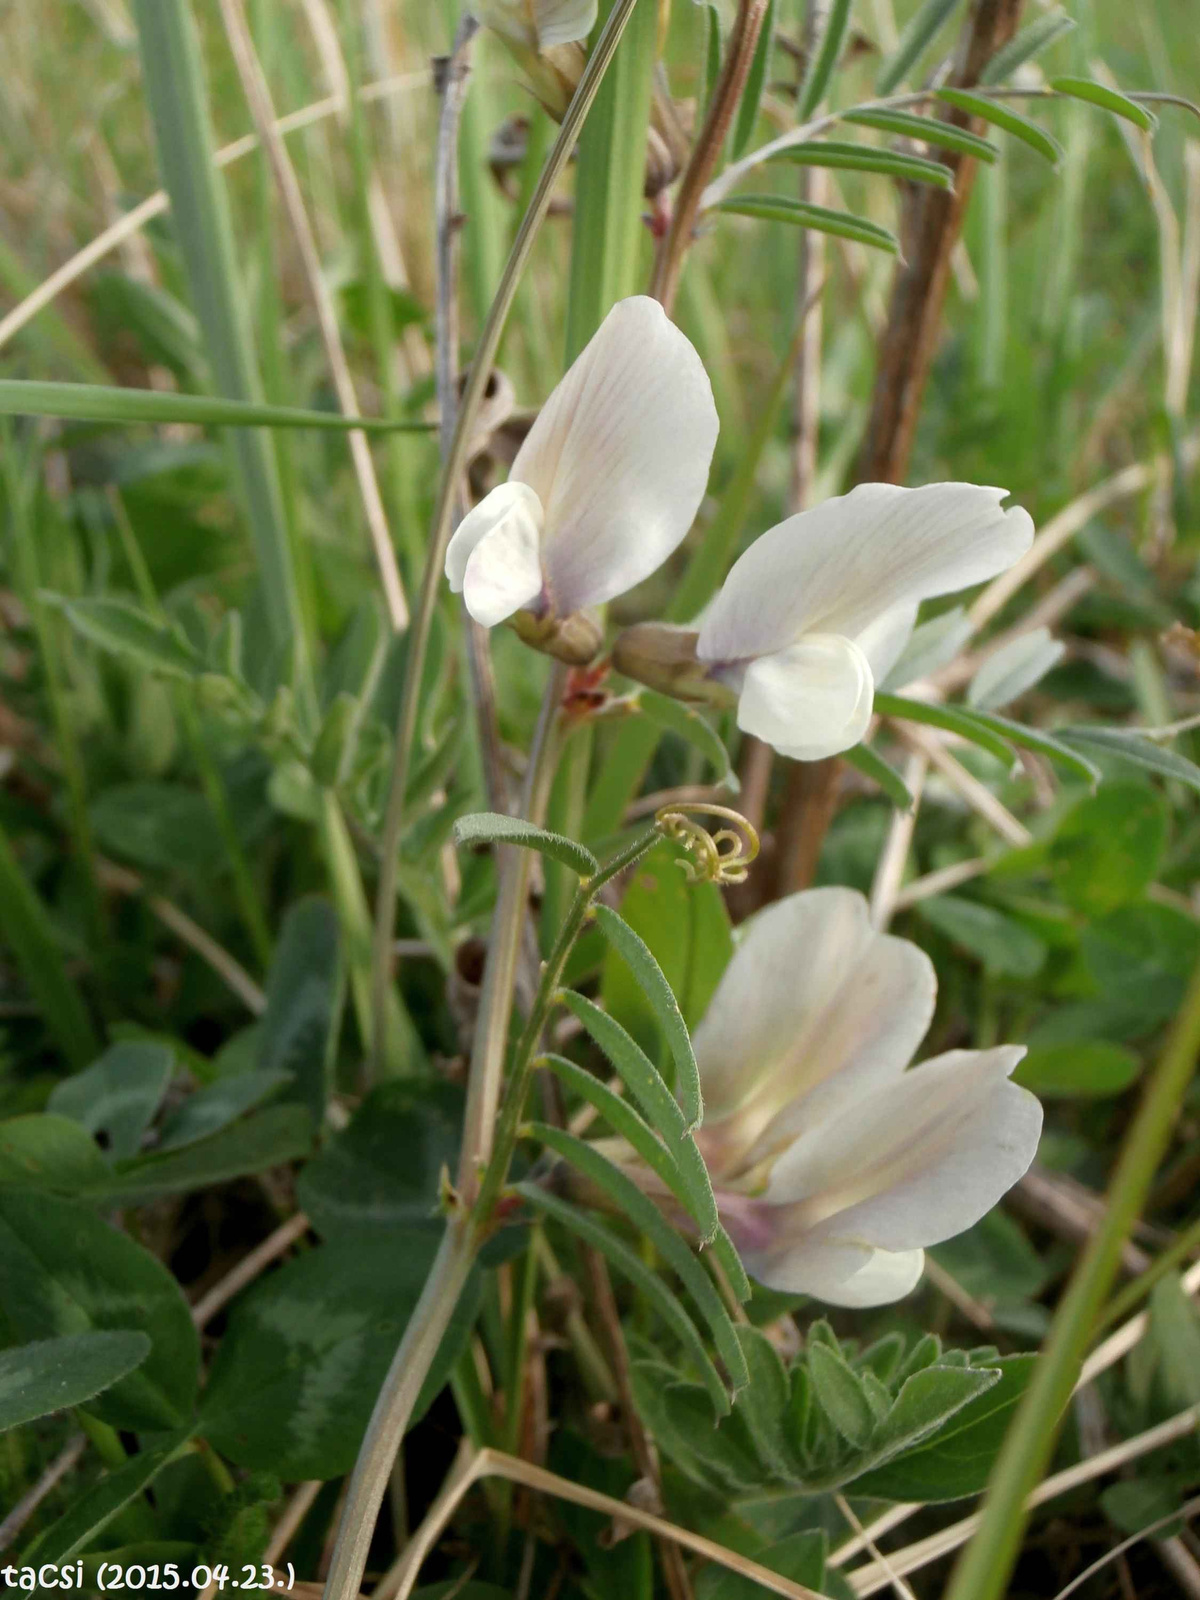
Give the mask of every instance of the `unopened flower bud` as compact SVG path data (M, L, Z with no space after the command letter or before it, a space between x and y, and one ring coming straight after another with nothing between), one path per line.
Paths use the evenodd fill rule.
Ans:
M540 616L530 610L520 610L511 619L511 625L522 641L537 650L571 666L585 666L599 654L603 642L603 630L597 618L588 612L578 611L560 619L551 614Z

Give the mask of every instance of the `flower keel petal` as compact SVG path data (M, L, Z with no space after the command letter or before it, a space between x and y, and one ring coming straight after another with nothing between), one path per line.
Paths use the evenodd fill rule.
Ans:
M850 748L862 738L870 721L874 688L870 665L855 641L838 635L811 634L783 650L750 662L745 671L738 708L738 726L797 760L818 760Z

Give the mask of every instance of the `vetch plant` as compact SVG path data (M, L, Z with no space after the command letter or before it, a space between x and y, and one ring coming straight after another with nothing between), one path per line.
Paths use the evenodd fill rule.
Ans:
M201 31L189 0L132 0L162 194L119 216L0 320L0 560L5 622L0 820L0 1433L0 1542L25 1566L113 1561L145 1576L168 1550L196 1588L290 1568L333 1600L461 1593L464 1600L710 1600L893 1588L979 1530L949 1600L1056 1592L1083 1548L1187 1517L1197 1485L1193 1067L1200 1051L1195 474L1200 442L1190 418L1200 159L1157 113L1177 97L1115 88L1098 57L1182 63L1195 41L1160 8L1140 48L1096 0L1083 78L1065 12L899 0L895 49L888 7L776 0L471 0L456 11L421 3L281 9L226 0ZM143 108L103 82L107 49L69 54L97 26L124 43L113 7L78 7L42 107L30 28L12 27L24 111L0 160L0 271L20 293L29 223L55 195L54 246L89 209L50 111L73 94L111 106L98 171L132 184ZM1083 1411L1114 1443L1044 1478L1073 1391L1105 1373ZM1129 1556L1139 1593L1189 1560L1184 1542ZM1078 1498L1018 1553L1028 1496ZM122 243L130 264L92 277L62 320L54 298ZM1148 1268L1107 1298L1140 1214ZM335 93L278 116L318 59ZM1084 196L1120 192L1129 152L1140 182L1099 220ZM940 1504L987 1493L977 1515L944 1525ZM920 1508L926 1537L898 1548L894 1529ZM218 151L210 123L254 132Z

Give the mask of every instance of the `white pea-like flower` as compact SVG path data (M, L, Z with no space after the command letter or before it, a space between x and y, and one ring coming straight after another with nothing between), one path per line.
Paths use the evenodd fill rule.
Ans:
M599 0L473 0L472 10L477 19L510 42L530 50L539 51L587 39L596 23Z
M923 1250L974 1226L1027 1170L1037 1149L1043 1116L1038 1100L1008 1079L1025 1051L1019 1046L954 1051L907 1068L933 1016L937 983L931 961L916 945L872 929L864 897L844 888L821 888L789 896L755 916L724 975L694 1041L706 1105L696 1138L711 1176L720 1216L751 1274L767 1286L851 1308L889 1303L912 1291L923 1273ZM683 1222L670 1195L621 1140L601 1144L677 1222Z
M452 590L462 593L469 615L488 628L521 613L531 629L542 633L589 607L601 605L645 579L667 559L687 534L703 497L719 426L710 383L695 349L654 300L636 296L617 304L543 407L513 463L509 480L486 496L461 522L448 546L445 568Z
M912 632L920 601L958 591L1002 573L1030 548L1034 524L1023 508L1000 509L1007 490L942 482L912 489L872 482L789 519L762 535L739 559L700 624L695 653L706 674L736 694L738 726L795 759L814 760L846 750L862 739L871 718L875 683L885 677Z

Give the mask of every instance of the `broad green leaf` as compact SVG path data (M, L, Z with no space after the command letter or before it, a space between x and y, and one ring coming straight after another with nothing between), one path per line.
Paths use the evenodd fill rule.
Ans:
M833 0L826 12L819 45L810 53L797 102L796 113L798 122L802 123L808 120L824 100L831 78L841 58L848 34L851 18L852 0Z
M719 211L771 221L783 222L851 240L893 254L898 254L899 243L895 235L886 228L853 214L780 195L766 194L737 195L721 201L713 209Z
M93 1135L105 1135L107 1149L114 1160L135 1156L165 1092L175 1063L171 1049L157 1041L127 1040L116 1043L89 1067L59 1083L49 1097L47 1110L73 1119Z
M665 1457L678 1469L710 1492L718 1492L726 1499L740 1488L755 1487L761 1478L761 1468L749 1450L723 1450L723 1437L714 1425L710 1400L702 1386L682 1382L677 1371L658 1360L637 1360L631 1366L632 1387L637 1411Z
M675 1088L689 1131L698 1126L703 1118L702 1086L689 1032L672 989L649 947L619 914L599 903L595 908L595 920L608 942L620 955L635 978L657 1019L670 1048L676 1068Z
M1158 874L1166 847L1167 821L1163 802L1151 788L1141 783L1106 784L1095 794L1080 801L1066 814L1049 848L1049 867L1057 889L1069 906L1091 917L1098 917L1140 897Z
M876 80L876 91L881 96L890 95L904 79L960 4L962 0L923 0L903 30L895 51L883 64Z
M199 791L177 782L141 781L114 785L98 794L89 808L90 821L100 845L111 854L136 866L166 872L186 872L196 875L221 872L225 859L225 846L207 798Z
M137 1331L95 1331L40 1341L0 1351L0 1432L67 1408L83 1404L133 1370L148 1356L152 1344L145 1333Z
M964 1406L953 1417L913 1449L856 1479L853 1493L897 1500L936 1502L960 1499L983 1491L1009 1423L1031 1375L1036 1356L1021 1354L997 1358L995 1365L1001 1372L1000 1380L985 1393Z
M563 1501L555 1501L555 1522L564 1529L586 1569L591 1586L581 1587L573 1600L582 1600L585 1594L596 1600L608 1595L619 1595L631 1600L651 1600L654 1581L654 1559L648 1533L630 1530L630 1537L611 1542L604 1535L612 1520L601 1513ZM630 1458L603 1450L567 1422L555 1428L549 1443L548 1468L573 1483L622 1500L638 1477ZM517 1596L507 1596L504 1600L517 1600ZM544 1600L555 1600L549 1593Z
M1019 635L984 660L968 687L966 700L972 709L986 711L997 710L1015 700L1037 684L1062 658L1066 650L1061 641L1053 639L1048 628L1038 628Z
M415 1228L440 1232L439 1185L443 1169L455 1170L461 1135L463 1096L459 1088L440 1081L403 1081L381 1083L364 1098L347 1127L331 1139L301 1173L297 1188L298 1200L322 1236L355 1248L360 1239L408 1237Z
M816 1401L841 1436L856 1448L864 1448L877 1428L877 1419L859 1377L833 1348L823 1342L810 1342L806 1359Z
M1149 902L1133 902L1090 924L1083 931L1079 948L1088 973L1103 998L1132 1002L1132 1010L1126 1009L1126 1018L1140 1023L1140 1033L1145 1033L1177 1011L1196 960L1200 959L1200 925L1195 918L1173 906ZM1139 1037L1138 1029L1121 1037Z
M186 1146L118 1164L109 1176L107 1187L84 1196L99 1204L122 1206L141 1205L165 1195L184 1193L287 1164L311 1153L314 1131L309 1110L298 1104L269 1106Z
M982 716L961 708L932 703L890 693L876 692L874 699L875 710L884 716L931 725L955 733L985 749L1010 769L1015 758L1012 749L995 733Z
M1060 7L1054 7L1051 11L1022 28L1009 43L996 53L986 65L981 76L981 82L987 85L1002 83L1015 72L1017 68L1038 55L1061 37L1075 28L1076 22Z
M944 88L937 91L938 98L945 103L979 118L1019 139L1046 159L1057 168L1064 155L1062 145L1036 123L1007 106L984 96L959 89Z
M939 119L901 111L862 109L843 112L840 119L853 124L866 126L907 139L916 140L967 155L989 164L998 160L999 150L996 145L955 124Z
M600 870L600 862L585 847L560 835L537 827L519 818L499 813L475 813L458 819L454 826L454 841L460 845L487 843L512 845L536 851L566 866L583 878L590 878Z
M647 1056L622 1026L593 1002L575 992L563 994L563 1001L579 1020L640 1104L651 1125L672 1147L689 1136L688 1123L661 1075Z
M70 1194L108 1182L109 1172L105 1160L89 1132L76 1121L54 1114L28 1114L0 1122L0 1188L14 1187Z
M37 1537L21 1554L22 1563L40 1566L64 1562L89 1546L124 1508L140 1497L166 1465L186 1448L193 1430L188 1428L178 1430L131 1457L126 1465L109 1473L78 1497L67 1512Z
M745 1552L761 1565L818 1593L834 1593L827 1582L826 1559L828 1536L824 1529L803 1529L765 1546ZM701 1571L695 1586L696 1600L763 1600L767 1592L761 1584L733 1570L711 1563Z
M739 782L731 765L728 751L721 737L699 709L644 688L638 695L638 709L654 724L677 735L698 750L715 770L718 782L725 785L733 793L737 793Z
M1168 779L1176 779L1200 793L1200 767L1167 747L1158 744L1133 730L1118 728L1082 726L1056 729L1056 738L1088 757L1108 757Z
M89 422L119 424L159 423L243 427L302 428L385 433L430 431L436 425L422 421L346 417L336 412L311 411L203 396L113 386L9 379L0 381L0 415L44 416Z
M1141 1062L1131 1051L1111 1042L1097 1040L1032 1048L1013 1074L1014 1081L1045 1098L1100 1098L1122 1093L1136 1081L1141 1072Z
M683 1138L669 1149L629 1101L616 1094L594 1075L563 1057L548 1054L540 1062L553 1070L565 1086L579 1094L597 1109L614 1131L628 1142L650 1169L656 1173L694 1219L703 1239L713 1239L719 1226L717 1209L706 1167L693 1139ZM301 1198L314 1166L325 1160L324 1156L308 1167L301 1181Z
M899 773L870 747L864 744L860 744L843 753L843 758L865 776L875 782L890 800L896 809L906 814L912 811L914 803L913 798Z
M996 976L1031 978L1040 971L1048 955L1046 944L1021 923L1003 912L981 902L953 895L940 895L920 901L915 909L920 917L980 960L985 970Z
M953 189L953 171L942 162L869 145L820 140L785 148L771 159L795 164L837 170L851 170L886 176L911 182L926 183L945 190Z
M218 1133L248 1112L256 1109L293 1083L292 1074L282 1071L249 1071L220 1079L190 1094L164 1121L155 1154L182 1148Z
M739 105L730 148L730 159L736 161L749 149L767 82L771 53L774 43L776 0L769 0Z
M1107 85L1092 80L1071 76L1058 76L1050 80L1049 87L1056 92L1094 105L1132 123L1144 131L1153 133L1159 120L1141 104Z
M614 1202L653 1246L683 1284L707 1324L736 1392L750 1380L745 1357L731 1319L712 1281L689 1248L651 1199L619 1168L593 1146L562 1129L534 1121L530 1126L531 1136L564 1159Z
M728 1414L730 1407L729 1396L688 1313L659 1277L650 1271L635 1252L592 1215L548 1193L534 1183L524 1182L515 1186L516 1191L535 1209L555 1220L606 1256L609 1262L642 1293L677 1337L699 1372L712 1407L718 1417Z
M294 1081L296 1098L309 1109L315 1128L321 1125L332 1080L335 1023L342 995L339 922L333 907L320 897L307 897L292 907L286 916L267 980L267 1005L260 1025L259 1070L289 1073Z
M889 1458L914 1446L934 1432L964 1407L999 1382L1000 1372L998 1368L949 1367L933 1364L906 1379L874 1442L876 1457Z
M117 1231L85 1205L50 1195L0 1191L0 1280L5 1285L4 1312L17 1338L32 1341L106 1330L135 1331L147 1334L153 1347L144 1362L101 1395L88 1409L113 1426L134 1431L179 1427L190 1414L197 1386L199 1345L189 1308L174 1277L158 1260L126 1234Z
M47 593L41 597L60 608L74 628L84 637L110 653L122 656L141 667L178 679L189 680L198 677L205 669L204 660L178 630L151 617L129 602L106 598L76 598Z
M351 1470L378 1392L440 1246L436 1231L418 1230L404 1236L359 1240L351 1250L340 1240L308 1250L236 1299L202 1400L200 1429L219 1450L239 1466L272 1472L287 1480L337 1477ZM478 1306L479 1282L476 1274L465 1289L409 1424L414 1425L440 1391L468 1336Z
M1177 1273L1171 1273L1155 1284L1149 1300L1149 1331L1156 1360L1155 1383L1166 1406L1173 1412L1200 1405L1200 1319Z
M789 1378L778 1352L764 1333L748 1324L738 1324L737 1335L741 1343L748 1376L747 1385L737 1398L737 1404L763 1462L770 1472L779 1476L794 1476L800 1471L800 1459L788 1434L787 1420L790 1397Z

